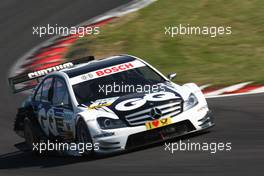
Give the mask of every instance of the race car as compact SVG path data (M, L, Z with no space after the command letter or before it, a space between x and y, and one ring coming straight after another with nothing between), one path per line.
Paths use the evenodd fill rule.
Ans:
M33 88L32 92L19 109L16 117L14 129L19 136L23 137L31 148L34 142L45 141L50 140L58 142L92 144L90 149L85 150L83 154L87 156L96 153L110 153L122 151L139 147L207 129L213 126L214 122L212 114L208 107L205 97L197 85L193 83L185 84L181 86L172 82L172 79L177 75L174 73L170 74L166 77L156 69L145 61L134 56L128 55L119 55L101 59L95 59L92 56L72 61L44 69L28 73L8 79L14 92L16 93ZM25 81L39 80L37 85L25 83ZM26 87L16 86L21 83Z

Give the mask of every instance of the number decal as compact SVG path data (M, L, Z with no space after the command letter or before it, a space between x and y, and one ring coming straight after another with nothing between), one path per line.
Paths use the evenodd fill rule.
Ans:
M47 136L49 136L49 130L47 122L48 122L47 119L48 119L46 115L46 112L44 108L41 108L38 113L38 119L43 131L44 131Z
M168 92L158 92L154 93L145 95L144 99L146 99L148 101L163 101L171 99L176 97L174 93Z
M38 119L41 126L46 135L49 136L50 134L50 133L55 136L59 135L56 124L56 120L54 115L54 111L53 109L49 109L46 113L46 110L43 108L41 108L38 113Z
M131 110L136 109L142 106L146 103L146 100L145 99L137 98L132 98L134 99L130 99L122 102L116 105L115 108L120 111L127 111Z
M47 113L48 120L48 124L49 130L54 136L60 135L59 134L57 130L56 121L54 113L54 110L53 109L49 109Z
M148 101L163 101L171 99L176 98L175 94L170 92L155 92L157 93L153 93L145 95L143 98L135 98L123 101L123 102L118 103L115 107L118 111L127 111L136 109L142 106Z

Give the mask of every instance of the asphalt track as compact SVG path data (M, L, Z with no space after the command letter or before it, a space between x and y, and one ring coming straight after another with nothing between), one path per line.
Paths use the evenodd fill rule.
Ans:
M211 99L208 100L210 106L214 113L217 125L208 133L200 135L190 136L190 142L232 142L232 150L228 152L219 151L215 154L210 154L210 152L185 152L179 151L172 154L164 150L164 144L159 144L131 152L104 158L91 160L87 159L72 157L60 157L56 156L40 157L34 156L29 153L20 152L14 145L23 141L22 139L16 136L12 130L13 126L13 121L17 108L22 101L23 97L19 95L12 95L8 87L6 77L7 79L9 69L18 58L34 46L45 40L45 38L40 38L31 35L33 25L59 24L68 26L77 24L88 19L124 3L129 1L119 0L80 0L76 1L68 0L61 0L51 1L45 0L39 1L29 0L25 1L17 0L1 0L0 7L0 30L1 34L0 43L0 54L1 58L0 67L0 98L0 121L0 175L72 175L76 174L81 175L147 175L151 176L160 175L252 175L263 175L264 170L263 166L264 162L264 119L263 115L264 109L264 94L249 95ZM176 139L170 142L178 142Z

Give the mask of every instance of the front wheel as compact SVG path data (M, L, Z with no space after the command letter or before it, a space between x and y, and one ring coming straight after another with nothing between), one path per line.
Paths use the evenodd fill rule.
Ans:
M77 124L76 128L76 132L77 144L80 145L80 144L84 146L83 151L78 151L83 153L80 153L84 156L92 156L94 152L93 142L87 125L83 119L80 119ZM91 147L86 147L86 146L90 146Z

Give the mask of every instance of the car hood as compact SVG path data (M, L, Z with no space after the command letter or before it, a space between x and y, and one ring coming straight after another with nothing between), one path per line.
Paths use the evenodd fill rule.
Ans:
M166 116L175 116L183 111L183 103L184 99L181 94L186 94L179 87L175 87L174 85L168 83L163 85L163 89L162 90L150 93L135 93L127 94L123 96L104 99L98 100L89 106L89 108L106 111L110 113L113 113L130 126L141 125L147 121L157 119Z

